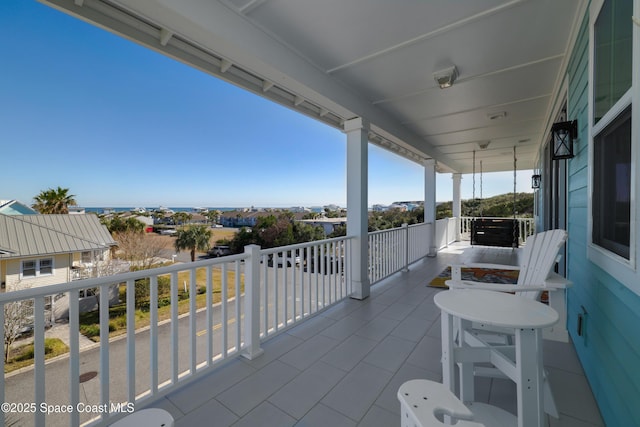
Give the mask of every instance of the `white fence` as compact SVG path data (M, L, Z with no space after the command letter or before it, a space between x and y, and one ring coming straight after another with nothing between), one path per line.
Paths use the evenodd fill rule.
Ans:
M338 238L265 250L250 245L243 254L153 269L17 291L0 295L0 322L5 323L13 305L29 300L34 306L33 331L34 361L28 372L0 376L0 400L15 406L6 417L0 417L0 424L37 425L48 425L108 425L151 398L156 398L199 377L228 358L242 354L252 358L260 353L260 341L347 297L351 292L350 274L351 238ZM69 313L68 333L69 355L59 360L45 363L45 302L59 293L66 293ZM79 293L86 288L95 288L99 307L99 342L94 349L80 351L80 324ZM126 289L125 304L119 306L125 319L113 320L109 318L109 287L115 283ZM113 322L123 322L126 318L126 339L110 339L109 332ZM140 321L141 311L147 311L149 321ZM92 383L81 386L82 379L95 377ZM60 408L73 408L69 412Z
M433 231L430 223L422 223L408 226L406 223L402 227L391 229L378 231L369 233L369 263L369 281L373 284L397 272L407 268L412 263L425 256L428 252L429 234Z

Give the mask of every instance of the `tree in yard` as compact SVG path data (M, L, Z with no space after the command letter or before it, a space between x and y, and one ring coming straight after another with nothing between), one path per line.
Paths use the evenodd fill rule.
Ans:
M141 221L133 217L129 217L124 219L120 216L115 216L112 218L102 218L101 221L107 228L112 235L117 233L121 233L130 231L136 233L143 233L145 228L145 224Z
M5 363L8 362L11 346L21 335L26 325L33 321L32 315L33 313L33 300L24 300L4 304L4 359ZM23 286L19 289L24 289L27 287Z
M38 195L34 197L35 203L31 206L41 214L69 214L68 206L76 206L75 196L70 194L68 188L61 188L59 185L56 189L50 188L51 189L41 191Z
M143 232L128 229L124 231L114 233L114 238L117 243L117 248L116 255L121 259L128 261L138 269L150 269L161 257L164 251L168 249L162 239L158 239L154 236L147 235Z
M192 225L187 227L179 229L176 236L175 247L176 251L186 250L190 250L191 258L192 262L195 261L195 257L196 251L205 251L209 249L212 233L209 227L205 225Z

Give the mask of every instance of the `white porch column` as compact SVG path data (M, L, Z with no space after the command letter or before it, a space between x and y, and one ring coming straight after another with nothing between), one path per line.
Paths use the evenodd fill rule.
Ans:
M425 173L425 181L424 222L432 224L432 231L430 234L428 245L428 256L433 257L437 256L437 249L435 241L436 233L435 234L436 226L436 163L434 159L428 159L424 161Z
M355 118L345 122L344 131L347 136L347 235L355 238L352 246L352 254L351 259L353 263L352 274L353 298L362 300L370 296L370 285L368 275L368 137L369 123L361 118Z
M461 183L462 175L459 173L452 173L453 185L453 194L452 211L453 217L457 219L455 227L455 240L460 242L461 238Z

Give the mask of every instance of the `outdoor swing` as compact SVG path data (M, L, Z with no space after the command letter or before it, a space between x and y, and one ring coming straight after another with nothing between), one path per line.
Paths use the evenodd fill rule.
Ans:
M517 165L516 152L516 148L514 145L513 152L514 167L513 198L513 218L484 218L481 206L482 202L482 161L480 161L480 204L474 208L480 207L479 212L479 217L474 216L471 222L471 244L474 246L489 246L518 248L519 244L519 228L518 221L516 217L516 201L517 196L516 187L516 169ZM475 193L475 149L473 155L473 197L474 203L476 202Z

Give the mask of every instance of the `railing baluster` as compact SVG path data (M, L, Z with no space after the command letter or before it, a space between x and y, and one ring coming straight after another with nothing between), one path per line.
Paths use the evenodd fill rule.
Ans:
M241 327L242 323L241 304L241 287L240 262L236 260L235 265L235 312L236 334L236 352L241 351Z
M149 331L150 347L149 352L150 350L150 386L152 395L156 394L158 389L158 279L157 275L150 276L150 298L149 302L150 306L150 327Z
M223 359L227 358L228 350L228 316L227 312L228 306L228 297L227 295L228 285L227 264L226 263L222 265L222 273L221 302L221 331L222 351Z
M136 376L135 365L135 296L135 280L128 280L126 283L126 313L127 335L127 392L128 402L135 402L135 380ZM75 297L77 303L78 295L76 290ZM72 319L71 312L71 304L69 318Z
M267 264L267 260L265 256L261 256L262 271L261 276L264 280L263 292L261 292L261 298L263 298L263 304L264 326L264 333L263 337L266 338L269 334L269 281Z
M279 301L280 303L279 294L279 283L276 265L272 255L272 271L274 286L274 299L273 303L274 311L274 329L276 333L280 327L279 312Z
M195 374L197 365L197 331L196 322L197 318L196 311L197 311L196 304L197 289L196 285L196 273L195 268L191 268L190 271L189 297L190 313L189 319L190 343L190 371L192 375Z
M72 290L68 292L69 304L69 309L68 313L69 319L69 388L70 397L69 404L76 409L80 400L79 395L80 358L79 353L79 295L78 290ZM70 415L70 426L77 426L80 424L78 411L72 411ZM128 400L132 402L133 400ZM53 311L53 303L52 308Z
M175 271L171 273L170 282L171 304L171 358L172 380L172 384L177 384L179 380L179 316L178 279L178 275Z
M291 264L292 294L292 321L295 322L297 318L297 289L296 272L295 255L292 250L292 255L293 261ZM285 258L284 264L288 267L289 261Z
M44 334L45 325L44 318L44 296L35 297L34 304L34 365L35 371L34 375L35 391L35 397L34 401L38 409L40 405L45 402L45 357ZM35 413L35 419L36 425L44 425L45 419L45 412L37 410Z
M213 360L213 321L212 317L213 307L213 267L209 265L206 269L206 326L207 334L206 332L207 346L207 359L206 364L209 368Z
M100 334L100 388L101 404L108 406L109 402L109 385L110 375L109 352L109 284L100 286L99 299ZM104 420L107 416L107 413L102 413L100 417Z

